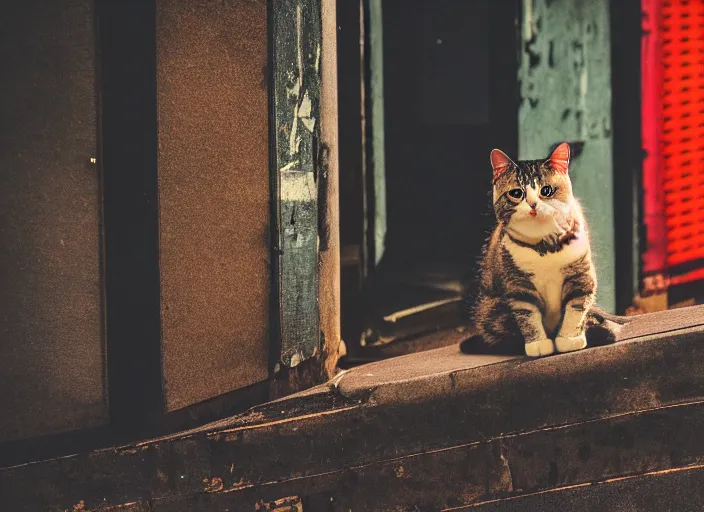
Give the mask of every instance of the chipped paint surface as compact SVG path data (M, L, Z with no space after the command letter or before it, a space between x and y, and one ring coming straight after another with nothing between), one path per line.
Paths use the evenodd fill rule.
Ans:
M317 185L312 172L308 172L290 171L282 169L281 176L281 199L284 201L299 201L304 202L315 201L317 197Z
M320 95L321 17L319 0L273 0L272 8L274 52L273 71L273 84L276 159L275 166L278 185L279 213L278 225L280 313L281 364L292 367L314 356L319 349L320 339L318 304L318 224L318 154L320 142Z
M611 126L611 83L609 0L552 2L548 0L523 0L522 51L519 72L521 87L521 102L519 112L519 158L539 158L547 155L551 146L562 141L584 142L581 155L574 159L570 171L576 196L582 201L590 228L599 284L598 303L606 310L613 311L615 304L614 280L615 276L612 143Z
M307 53L308 60L304 61L303 54L304 50L303 45L303 8L302 3L295 3L295 62L290 63L295 65L295 69L291 69L286 72L287 82L285 88L288 101L291 105L292 114L285 129L289 133L288 140L289 157L295 158L301 151L303 136L300 132L300 123L310 134L314 134L317 112L313 112L313 106L308 88L304 81L304 76L311 74L319 75L321 48L320 43L315 46L315 58L312 70L303 65L308 62L312 55ZM288 41L283 40L276 42L282 46L286 45ZM319 93L319 76L318 80L317 87L312 87Z

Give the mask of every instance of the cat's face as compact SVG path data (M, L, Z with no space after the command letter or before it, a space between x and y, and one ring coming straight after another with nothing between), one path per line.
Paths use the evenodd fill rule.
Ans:
M537 241L552 235L559 235L565 232L573 201L572 188L568 173L570 150L566 142L557 147L550 157L544 160L520 161L515 163L501 151L494 149L491 154L491 161L494 172L493 200L495 213L498 221L503 223L511 231L528 241Z

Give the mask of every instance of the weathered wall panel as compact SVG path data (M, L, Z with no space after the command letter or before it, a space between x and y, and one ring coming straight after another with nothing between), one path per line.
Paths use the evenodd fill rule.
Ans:
M519 158L547 158L552 145L563 141L584 143L581 155L573 160L570 171L575 193L582 202L590 229L599 285L598 302L604 309L613 310L615 306L615 278L612 138L611 115L611 78L609 0L552 2L547 0L523 0L522 44L523 50L519 76L521 83L521 102L519 112Z
M107 422L101 294L99 174L91 159L96 156L96 115L93 2L86 0L26 1L5 6L0 17L0 198L0 392L0 440L10 440L91 427Z
M168 411L177 409L268 378L268 332L270 287L268 118L266 80L267 48L267 1L215 2L204 0L157 1L157 61L159 160L160 255L165 392Z
M278 181L279 215L279 250L281 363L293 367L310 358L320 350L320 335L318 305L318 250L319 246L318 213L318 161L321 153L320 136L321 5L319 0L276 0L272 2L271 27L273 41L272 82L274 133L274 164Z

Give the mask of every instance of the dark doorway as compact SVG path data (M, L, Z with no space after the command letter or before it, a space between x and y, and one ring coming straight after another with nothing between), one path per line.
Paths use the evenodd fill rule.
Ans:
M488 154L496 146L513 155L517 150L518 105L517 63L517 32L518 2L511 0L466 2L459 0L383 0L381 8L383 33L384 191L375 185L373 160L377 155L370 154L373 124L363 118L362 154L366 157L366 216L376 216L374 193L385 193L383 253L372 247L373 232L364 240L374 258L363 289L363 343L385 342L460 321L467 304L459 298L469 290L483 244L493 223L490 198L491 179ZM342 236L344 245L346 226L365 223L342 202ZM350 310L343 302L343 326L350 351L355 354L356 339L349 339ZM370 113L374 96L367 93L365 112ZM347 121L340 105L341 134ZM365 77L373 74L367 57ZM340 81L341 99L348 85ZM341 147L341 170L345 159L345 148ZM361 25L368 30L369 18ZM361 53L371 54L369 46ZM369 45L370 37L362 38Z

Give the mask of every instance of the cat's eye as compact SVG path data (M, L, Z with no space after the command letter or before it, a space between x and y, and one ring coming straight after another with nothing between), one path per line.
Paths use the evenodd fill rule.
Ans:
M542 187L540 192L542 196L547 197L549 197L553 195L555 191L555 189L549 185L546 185Z
M513 199L518 200L522 198L523 196L523 190L519 188L517 188L509 190L508 195Z

